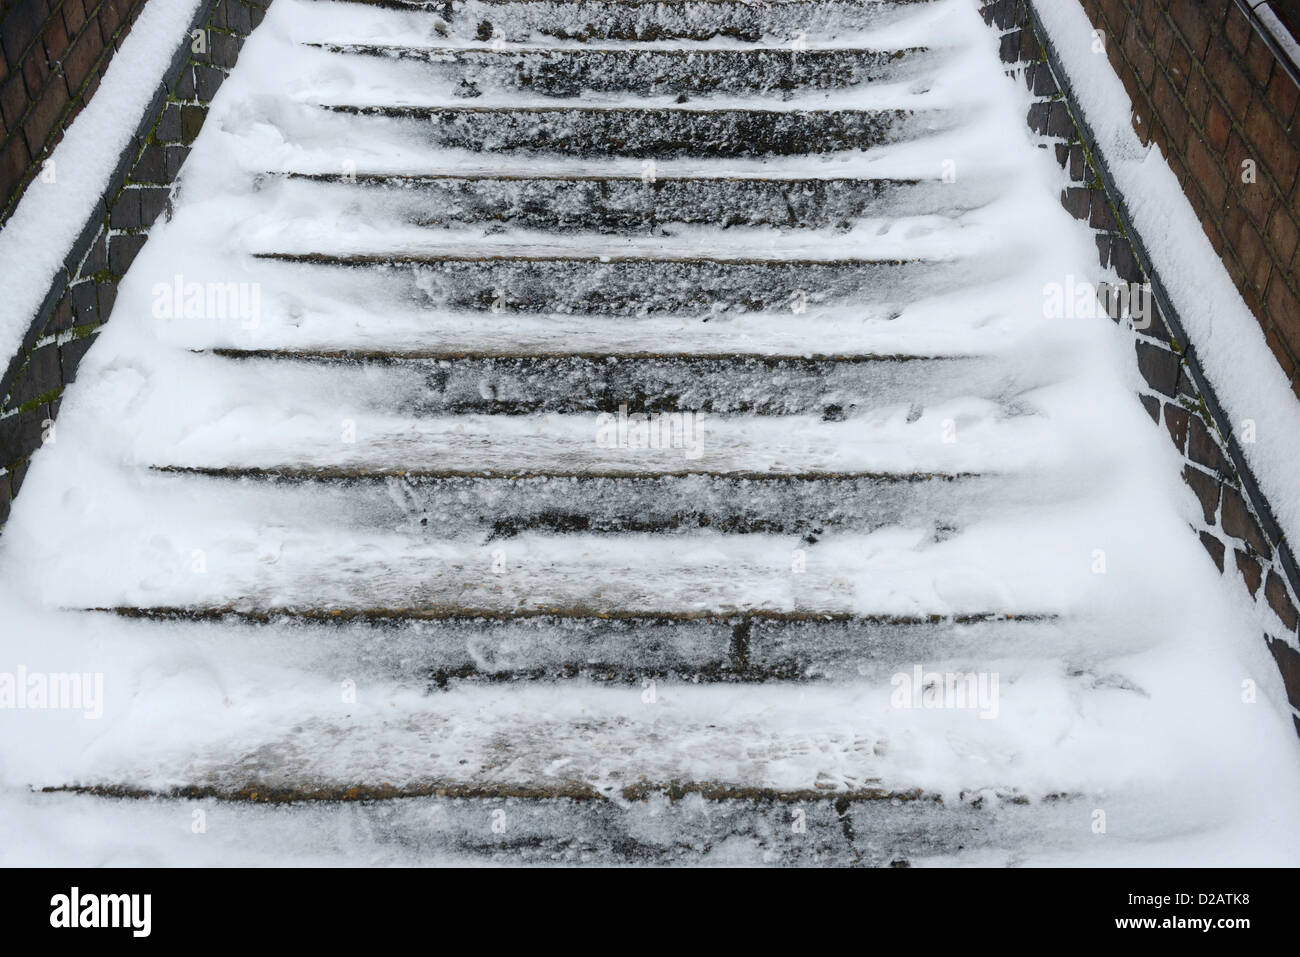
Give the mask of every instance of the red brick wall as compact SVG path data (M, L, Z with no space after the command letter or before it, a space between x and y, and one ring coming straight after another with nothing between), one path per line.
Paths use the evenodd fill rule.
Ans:
M1134 103L1133 125L1144 141L1160 147L1200 217L1203 228L1264 331L1270 347L1300 397L1300 129L1300 92L1233 0L1080 0L1095 28L1105 32L1107 54ZM1247 159L1255 166L1255 182L1243 181Z
M8 218L21 195L68 126L93 95L115 49L119 47L146 0L7 0L0 9L0 224Z

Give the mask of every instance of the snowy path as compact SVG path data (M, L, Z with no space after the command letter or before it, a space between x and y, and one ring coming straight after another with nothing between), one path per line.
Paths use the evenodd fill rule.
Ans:
M1125 331L1104 320L1044 317L1044 285L1096 279L1091 235L1059 208L1060 171L1024 128L1026 105L970 0L579 0L391 4L279 0L247 45L185 167L173 219L155 227L26 482L2 541L5 668L104 674L103 714L6 709L0 860L80 863L546 861L873 863L1296 863L1298 751L1280 683L1247 604L1221 582L1187 524L1198 509L1168 448L1133 397L1137 375ZM191 840L192 808L221 825ZM932 682L974 697L925 697Z

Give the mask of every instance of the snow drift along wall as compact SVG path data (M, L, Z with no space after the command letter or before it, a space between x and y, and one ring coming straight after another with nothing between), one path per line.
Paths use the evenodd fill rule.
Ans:
M171 58L134 134L130 137L89 216L58 267L40 305L19 336L19 347L0 354L0 526L7 519L11 501L21 486L31 453L56 435L54 425L64 387L75 378L78 365L113 308L117 286L147 238L151 225L168 207L171 188L206 117L210 101L237 59L243 41L263 18L268 0L202 0L187 28L164 38ZM59 45L49 38L77 22L77 43L93 43L86 22L74 19L84 0L19 0L0 20L0 39L7 56L11 44L26 52L24 62L41 62L53 78L65 83L64 97L79 68L72 66L73 50L51 67L46 60ZM106 0L101 4L85 0L84 8L94 8L104 54L99 65L101 72L114 43L121 44L127 26L137 18L146 1ZM16 182L41 189L39 163ZM78 107L89 100L99 81L96 73L79 94ZM56 187L78 172L54 169ZM24 40L11 40L8 32L20 21ZM77 110L60 112L59 124L70 123ZM64 127L56 125L49 146L56 144ZM19 195L6 207L7 216L18 206ZM23 281L45 282L43 277L30 276Z
M1201 505L1200 521L1193 529L1220 572L1239 579L1255 601L1266 624L1264 637L1282 673L1298 731L1300 727L1300 570L1286 536L1256 478L1234 428L1154 264L1149 251L1167 240L1163 236L1143 236L1108 166L1106 151L1093 127L1106 119L1087 115L1072 89L1073 82L1091 82L1088 77L1070 77L1030 0L992 0L982 7L986 22L1002 31L1001 58L1022 76L1036 98L1026 119L1054 152L1072 184L1062 191L1062 206L1095 229L1099 259L1098 284L1115 280L1152 288L1154 305L1148 326L1135 328L1136 365L1145 385L1138 397L1155 423L1163 425L1185 464L1181 475ZM1213 0L1201 6L1180 0L1134 0L1132 4L1161 10L1197 7L1198 17L1227 19L1232 0ZM1112 36L1102 31L1099 44L1109 51L1126 44L1134 23L1126 20L1128 33ZM1176 167L1184 190L1190 189L1187 170ZM1126 6L1126 0L1105 3L1111 14ZM1295 211L1282 204L1269 212L1290 215ZM1091 0L1077 0L1085 7L1097 7Z

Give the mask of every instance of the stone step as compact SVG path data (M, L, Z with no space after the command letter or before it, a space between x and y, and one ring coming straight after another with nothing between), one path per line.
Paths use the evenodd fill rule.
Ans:
M832 38L883 26L938 6L929 0L781 0L538 0L348 0L353 4L417 15L394 23L394 27L428 35L483 41L499 39L515 42L541 37L577 41L608 40L639 41L728 39L754 43L763 39Z
M816 414L836 422L875 409L902 404L918 419L927 405L969 396L996 400L1012 410L1030 385L1017 385L1003 362L972 357L840 356L811 359L795 356L739 355L713 356L674 355L426 356L411 353L242 350L218 348L214 355L249 363L268 376L282 375L285 363L307 364L335 382L340 393L369 408L423 416L469 413L500 415L603 413L626 415L657 412L771 416ZM674 422L672 427L687 428L690 423Z
M708 473L738 477L831 477L870 474L1006 474L1051 467L1065 461L1069 440L1039 416L1015 413L993 402L973 399L925 408L917 419L905 407L862 419L827 422L823 416L682 416L680 436L676 417L658 413L623 430L615 416L545 414L510 416L463 415L426 418L375 414L329 401L339 396L304 397L270 384L224 411L199 408L193 422L183 425L183 445L142 443L141 453L157 465L314 470L360 469L374 471L496 476L552 475L641 476Z
M602 477L585 474L513 476L454 475L353 469L317 470L217 468L163 468L164 474L197 476L239 483L210 489L233 509L248 512L275 509L284 520L305 523L325 513L335 525L396 529L443 539L506 540L531 531L586 534L681 533L705 529L720 533L790 535L814 540L831 531L871 531L891 525L930 526L948 535L996 507L999 497L1013 495L1021 502L1045 500L1041 481L998 476L866 475L829 478L743 477L704 474Z
M672 95L742 94L747 95L788 94L799 91L844 89L879 80L902 81L922 75L935 56L923 48L895 50L758 48L682 49L603 48L503 50L364 44L311 44L331 53L422 64L430 82L453 84L454 95L473 99L488 91L519 90L549 96L569 98L592 93L635 93L640 97Z
M958 289L980 267L974 263L855 259L823 260L646 256L559 254L522 255L508 251L493 253L333 254L266 251L256 254L259 259L323 270L343 268L371 271L392 282L392 298L417 301L425 309L474 309L498 315L514 313L570 313L621 316L665 314L729 313L789 309L794 316L809 308L851 301L858 305L914 299Z
M846 228L865 218L962 214L990 203L1002 187L987 179L965 179L958 185L935 180L903 179L694 177L587 175L512 176L287 174L282 197L286 202L365 203L364 214L371 222L383 218L435 227L482 225L503 228L621 233L660 232L677 225L714 225L722 228L773 227L788 229Z
M286 859L330 866L408 866L557 865L580 866L785 866L896 867L962 862L985 866L1021 863L1027 846L1066 861L1086 844L1077 821L1087 815L1077 799L1053 796L1030 802L1022 795L979 791L946 801L908 791L802 792L753 789L740 798L689 782L670 786L666 793L632 791L633 800L519 795L510 789L443 790L443 795L392 797L384 786L360 786L339 792L337 800L297 800L289 811L277 792L264 789L226 796L227 801L185 796L209 791L182 787L166 792L168 800L121 800L162 796L134 789L82 788L76 793L41 793L41 824L56 819L83 836L76 844L88 867L121 854L120 834L130 833L135 860L168 860L175 851L175 819L220 814L222 825L186 848L185 863L209 866L280 866ZM97 841L108 823L113 837ZM1129 818L1153 824L1139 814Z
M407 842L419 853L465 853L488 860L650 862L701 860L716 852L755 854L769 862L895 863L995 848L1006 854L1096 843L1090 812L1100 806L1128 832L1155 841L1178 833L1182 821L1162 818L1165 803L1134 801L1121 771L1069 770L1069 753L1082 747L1066 737L1059 785L1045 785L1040 768L1025 768L1021 752L1083 721L1066 690L1082 680L1031 674L1003 684L999 706L1028 725L980 720L977 708L923 709L892 706L892 683L815 684L794 695L774 685L591 684L576 695L571 684L459 685L432 696L357 682L351 700L340 700L338 680L302 683L257 702L256 712L165 734L156 754L142 763L124 740L105 739L80 759L77 777L37 781L43 792L195 802L227 801L249 806L293 805L293 818L320 818L355 805L351 820L379 842Z
M356 118L356 136L367 137L367 123L397 124L400 133L427 147L497 153L555 154L575 157L620 156L662 160L688 156L736 158L803 155L868 149L919 137L948 128L957 118L944 112L897 109L862 110L842 109L709 109L653 107L564 107L376 106L332 104L321 108Z
M809 288L807 308L797 312L798 291L767 311L731 311L724 302L715 308L650 314L517 311L429 307L409 273L379 267L335 268L265 262L253 264L261 298L255 320L241 321L236 311L207 310L181 321L158 321L154 330L170 345L187 350L268 348L287 351L352 352L407 351L435 358L576 354L590 356L658 355L667 352L708 356L741 354L827 358L844 355L921 355L938 357L1028 353L1028 361L1012 365L1067 372L1070 363L1032 352L1038 326L1010 303L995 263L978 282L951 288L946 266L936 270L934 295L927 295L921 283L913 296L892 300L883 286L872 300L815 302ZM225 261L216 260L191 273L199 282L209 277L219 286ZM302 271L311 268L311 283L302 283ZM183 303L174 315L185 316Z
M356 681L397 681L434 691L462 683L579 680L603 684L639 684L651 678L695 683L870 680L888 683L891 674L911 670L915 662L976 662L1000 659L1033 660L1087 652L1090 632L1049 615L880 616L761 612L721 615L506 613L469 609L434 611L415 609L269 609L237 611L222 607L159 607L121 606L105 610L150 628L222 626L229 642L255 642L264 654L272 649L304 671L329 676L345 671Z
M132 523L109 516L89 523L110 539L86 557L69 558L67 578L44 587L50 598L73 608L152 604L191 607L211 606L258 612L270 609L366 614L368 609L393 609L407 615L550 613L572 615L727 615L754 611L781 615L1056 614L1072 606L1091 581L1068 573L1078 565L1078 533L1062 541L1058 522L1039 520L1031 539L1022 519L999 523L989 520L958 532L929 525L819 535L725 534L705 529L671 535L648 533L601 534L530 531L496 541L445 539L398 529L332 526L324 517L310 524L293 524L275 509L246 513L211 505L195 486L187 498L148 499L151 514ZM97 579L84 580L84 568L105 566ZM123 510L135 515L144 502L133 502Z
M1048 797L1036 769L1025 769L1009 742L1040 739L1057 726L1079 721L1068 695L1042 700L1038 696L1087 682L1029 671L1018 680L998 683L1002 715L1039 714L1043 728L1011 729L979 717L980 701L952 698L944 708L903 707L891 682L820 683L794 694L781 685L659 683L654 689L590 683L576 696L574 684L469 684L437 694L358 682L351 700L340 694L339 682L304 679L294 688L247 691L257 708L205 726L168 730L148 763L110 739L97 742L76 780L58 780L55 763L36 787L70 785L104 794L206 796L259 801L368 800L417 796L570 798L576 800L636 801L653 797L752 800L788 795L913 800L988 791L1021 800ZM1079 775L1063 775L1065 793L1073 790ZM935 742L915 738L926 727L939 736ZM184 749L165 746L176 739L186 741ZM984 702L993 705L990 682Z

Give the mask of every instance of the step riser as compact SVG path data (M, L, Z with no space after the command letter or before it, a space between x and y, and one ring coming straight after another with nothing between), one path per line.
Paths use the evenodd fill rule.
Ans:
M467 40L490 40L497 37L516 42L538 37L583 41L600 40L653 41L677 39L702 40L722 38L756 42L766 37L789 40L803 33L810 39L832 38L893 22L926 9L928 0L877 1L871 0L838 0L834 3L794 0L790 2L741 2L737 0L674 0L670 2L625 2L621 0L576 0L572 2L443 2L403 3L399 0L376 5L429 14L417 22L433 35L448 35Z
M161 571L171 579L146 593L130 572L115 572L113 579L82 587L74 582L59 589L67 606L104 606L118 593L137 603L154 598L183 607L234 607L258 616L262 609L282 607L299 616L320 613L323 617L370 616L375 609L392 609L393 617L518 616L522 613L559 613L567 617L609 617L631 612L644 617L664 617L686 608L694 618L774 605L802 618L870 612L882 606L901 610L911 603L899 598L859 598L858 581L870 582L869 574L848 558L832 567L822 562L826 551L802 549L800 540L773 541L767 552L711 561L661 560L657 566L638 562L629 550L607 558L590 555L607 540L596 541L577 559L526 562L523 557L555 541L534 539L485 544L465 543L459 555L446 555L451 542L385 541L402 549L392 559L321 543L309 554L290 554L269 569L249 564L244 555L230 562L220 550L228 544L212 534L189 538L220 576L195 574L179 561ZM1015 608L991 584L968 598L980 614L1008 612ZM112 553L123 562L145 563L151 558L145 546L117 546ZM1021 607L1050 612L1057 607L1024 599ZM798 572L796 548L805 551L807 572ZM903 587L917 590L918 572ZM735 539L729 537L717 543L718 552ZM244 550L255 552L256 543L248 540Z
M944 264L860 262L753 262L632 260L603 263L578 260L453 260L431 263L322 256L268 254L263 258L285 262L370 269L391 281L391 295L430 308L469 309L506 316L513 312L624 316L677 313L773 311L788 310L796 322L802 309L839 303L896 302L955 289L976 267Z
M365 136L364 124L375 123L397 124L398 131L426 147L493 153L525 152L580 157L618 156L664 160L683 157L743 158L816 154L870 148L917 137L943 128L949 119L935 115L915 115L908 111L783 111L659 109L467 109L328 106L329 110L357 116L358 135Z
M211 841L232 830L245 848L271 843L302 859L318 860L323 847L339 854L336 863L455 863L462 858L499 865L596 865L847 866L900 867L927 857L988 850L1082 845L1092 835L1087 826L1088 809L1063 799L1031 804L872 798L846 801L832 793L788 795L756 800L706 800L692 794L674 801L658 795L621 804L596 800L494 796L478 798L428 797L269 806L237 798L233 804L216 804L210 799L184 800L171 810L186 822L200 808L223 825ZM150 834L149 820L131 821L132 834ZM133 807L148 810L155 802L140 802ZM287 826L286 813L302 826Z
M1061 834L1052 824L1052 811L1060 811L1059 802L1036 806L948 807L931 800L810 800L758 802L652 799L622 807L601 803L442 800L428 808L440 826L422 825L415 809L395 808L383 818L393 826L405 818L407 840L416 832L415 845L427 853L442 848L499 863L630 864L730 864L800 866L905 866L913 859L953 853L958 846L968 850L1023 846L1037 840L1043 846L1080 835ZM493 811L503 812L495 817L500 833L493 833Z
M691 683L856 681L887 688L894 673L911 674L916 664L962 673L981 670L998 658L1036 659L1084 651L1085 637L1070 634L1056 621L977 621L968 623L855 619L776 620L741 617L674 620L666 618L571 618L545 615L528 618L409 619L334 621L277 616L249 624L249 637L262 651L276 646L302 670L331 676L344 673L354 681L410 682L429 692L470 683L577 680L644 687L648 680ZM153 611L159 622L185 621L186 611ZM250 619L232 615L216 619L235 626Z
M991 184L857 180L672 180L657 178L650 183L637 179L571 180L549 179L490 180L462 178L418 180L373 178L352 183L295 180L287 198L337 201L336 190L348 190L350 201L367 203L367 215L435 227L478 225L557 231L593 231L605 233L657 233L672 225L714 225L722 227L773 227L787 229L847 228L860 218L957 214L983 206L995 196Z
M879 80L900 81L919 75L927 66L927 57L918 51L806 50L722 50L685 52L624 50L526 51L493 52L469 50L422 51L418 49L328 45L329 52L352 56L364 56L424 64L429 80L456 85L455 95L472 99L486 92L519 91L566 98L595 93L635 93L639 96L726 94L750 95L789 94L804 91L846 89Z
M404 477L301 479L272 472L247 474L239 488L213 487L211 494L228 498L235 512L273 508L288 521L319 522L322 514L339 527L392 529L449 540L503 541L528 532L598 534L707 532L729 534L766 534L816 538L833 531L869 532L885 526L933 527L952 534L978 515L987 515L1000 499L1013 494L1019 502L1033 500L1037 489L1012 487L1002 476L893 480L883 478L771 480L752 481L702 475L649 478L548 478ZM242 475L237 471L217 474L225 481Z
M369 408L415 415L470 414L526 415L553 412L571 414L703 413L713 415L743 414L769 416L815 414L837 421L875 409L903 405L918 417L925 405L972 395L988 398L1017 391L991 360L964 359L856 361L736 358L626 358L615 360L576 357L442 360L434 359L370 359L362 361L305 356L270 357L222 350L221 354L256 364L273 378L281 364L307 361L315 370L327 371L342 393L374 396ZM689 429L689 423L676 423L678 429Z

